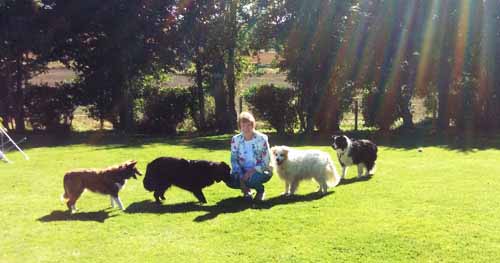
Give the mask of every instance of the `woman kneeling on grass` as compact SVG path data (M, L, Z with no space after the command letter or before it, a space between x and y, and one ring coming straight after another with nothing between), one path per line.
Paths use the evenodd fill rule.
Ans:
M272 175L272 170L270 166L270 150L267 136L255 130L255 118L250 112L242 112L239 116L238 123L242 132L232 137L231 144L231 160L233 181L227 184L230 188L240 188L246 200L252 200L251 188L256 190L255 200L260 201L264 200L264 188L263 183L268 182Z

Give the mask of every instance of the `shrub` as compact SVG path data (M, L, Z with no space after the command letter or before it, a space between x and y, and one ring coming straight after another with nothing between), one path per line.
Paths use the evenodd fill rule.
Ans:
M270 123L272 127L276 129L279 134L287 132L292 134L297 120L297 97L295 89L288 87L284 87L274 86L272 83L260 86L253 86L246 90L243 95L244 99L249 105L250 110L258 117Z
M146 132L173 134L177 133L177 127L187 116L192 100L191 94L188 88L170 87L151 87L144 92L144 109L142 122L139 126L140 129Z
M67 83L60 83L53 87L46 85L32 85L28 86L25 98L26 118L34 130L42 130L58 132L70 131L74 111L80 103L80 99L79 92L75 86L75 85Z

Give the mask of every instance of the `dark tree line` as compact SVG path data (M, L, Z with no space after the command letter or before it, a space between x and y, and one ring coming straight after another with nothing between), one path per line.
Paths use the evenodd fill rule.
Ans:
M84 0L6 0L0 2L0 113L4 126L23 131L26 117L26 94L28 79L46 70L49 61L61 61L79 76L73 85L78 91L80 104L88 106L90 115L98 120L110 120L118 130L135 130L137 122L137 101L141 100L144 87L141 83L149 76L157 77L166 72L191 72L195 83L192 91L192 115L199 130L208 129L213 117L214 127L220 132L232 132L237 128L235 100L238 82L244 70L244 57L260 49L275 49L279 55L279 65L297 92L297 112L301 130L307 133L314 131L331 132L338 130L342 119L354 100L361 98L363 114L366 125L388 130L398 119L404 128L413 128L412 99L421 97L436 115L435 127L444 130L451 127L459 129L498 129L500 125L500 71L497 65L500 56L500 2L492 0L477 1L427 0L404 1L392 0L350 1L330 0L207 0L191 1L169 0ZM215 114L209 117L206 100L210 95L215 100Z

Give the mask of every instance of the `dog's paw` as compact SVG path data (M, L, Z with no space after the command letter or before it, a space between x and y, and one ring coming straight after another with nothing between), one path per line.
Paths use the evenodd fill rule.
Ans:
M320 188L321 189L317 189L319 190L315 193L322 195L325 195L329 192L326 190L324 190Z
M253 199L253 197L251 193L249 191L248 193L246 193L243 195L243 199L246 201L252 201Z

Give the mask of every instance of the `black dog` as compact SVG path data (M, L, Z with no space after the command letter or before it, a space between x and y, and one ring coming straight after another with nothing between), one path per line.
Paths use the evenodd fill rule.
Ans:
M230 168L224 161L219 163L202 160L190 160L167 157L160 157L148 164L145 177L143 182L145 190L154 191L154 198L158 204L161 200L165 200L164 194L166 190L173 185L192 192L201 203L207 203L206 199L202 191L203 188L211 185L215 182L223 181L228 183L231 179Z
M344 135L339 136L332 136L332 145L333 149L337 152L338 159L343 169L341 178L344 178L347 172L348 166L354 165L358 165L358 178L362 176L363 166L366 168L366 172L365 177L373 173L373 169L377 158L377 152L378 150L376 144L368 140L352 140Z

